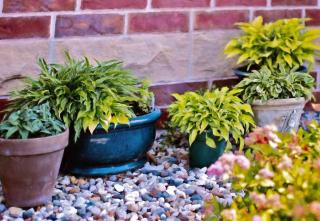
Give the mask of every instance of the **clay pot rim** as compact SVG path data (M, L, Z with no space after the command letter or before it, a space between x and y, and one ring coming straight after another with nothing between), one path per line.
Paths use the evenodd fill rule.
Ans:
M36 138L24 139L6 139L0 138L0 156L27 156L45 154L53 152L58 151L65 148L68 144L69 140L69 130L68 127L65 131L59 134L50 136Z
M273 99L265 101L258 100L254 100L252 103L252 105L259 106L276 106L274 105L281 106L285 106L297 104L301 104L306 102L306 99L303 97L297 97L299 98L295 98L279 99Z

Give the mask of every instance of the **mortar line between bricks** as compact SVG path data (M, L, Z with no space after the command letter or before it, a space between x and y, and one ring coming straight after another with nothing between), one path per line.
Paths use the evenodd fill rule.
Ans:
M269 8L273 7L272 6L271 1L273 0L267 0L266 3L267 3L266 7Z
M128 35L128 33L129 29L128 31L129 26L128 21L129 23L128 19L129 21L129 16L127 12L124 16L124 24L123 31L123 35L126 36Z
M3 12L3 0L0 0L0 16Z
M251 8L249 10L249 21L252 21L254 17L254 10L255 9Z
M76 0L76 4L75 11L80 11L81 9L81 4L82 0Z
M217 5L216 4L215 0L211 0L210 5L211 8L213 8Z
M50 39L54 39L55 35L56 18L57 17L56 14L52 14L51 16L50 23L50 30L49 28L50 33L49 37Z
M301 17L304 18L306 17L306 10L307 9L303 8L302 9Z
M318 7L320 7L320 0L318 0Z
M149 11L152 7L152 0L147 0L146 10Z
M196 8L152 8L148 11L144 9L123 9L115 10L111 9L93 10L68 11L59 11L53 12L59 15L81 15L104 14L116 14L123 15L126 13L135 13L170 12L184 12L186 13L192 11L212 12L217 11L222 11L235 10L233 11L249 10L250 7L244 6L239 6L235 7L217 7L211 8L207 7L203 8L200 7ZM42 16L51 16L52 12L20 12L18 13L2 13L0 17L21 17ZM320 7L310 6L292 6L294 7L283 6L271 7L273 8L264 7L258 6L260 7L254 7L254 10L301 10L302 8L309 9L320 9Z
M189 43L188 54L188 68L187 79L191 79L193 76L193 36L194 22L195 16L193 11L192 10L189 14L189 34L188 39Z

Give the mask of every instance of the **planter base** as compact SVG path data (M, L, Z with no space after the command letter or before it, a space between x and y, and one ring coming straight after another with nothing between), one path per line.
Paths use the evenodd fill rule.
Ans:
M99 176L115 174L121 173L126 171L133 170L143 167L144 165L147 161L146 159L142 159L140 160L117 165L113 165L101 167L91 167L93 168L87 167L75 167L70 170L71 173L76 175L85 176Z

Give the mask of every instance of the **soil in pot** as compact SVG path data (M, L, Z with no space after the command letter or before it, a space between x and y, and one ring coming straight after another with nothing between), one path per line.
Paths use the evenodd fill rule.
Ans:
M64 149L68 145L69 137L69 130L64 131L66 132L53 136L28 139L0 139L0 178L2 183L5 201L8 206L25 207L33 207L47 203L51 198L60 167Z
M203 133L199 135L198 136L192 145L190 146L189 151L189 164L191 168L200 168L207 167L216 162L222 154L223 154L226 147L226 141L224 140L219 140L218 138L211 135L211 138L215 140L216 146L215 148L209 147L206 143L206 133Z
M253 101L252 108L257 126L262 127L273 124L273 125L277 126L278 130L284 132L284 131L297 130L299 126L300 119L306 102L304 98L292 98L288 99L282 99L272 100L265 102L257 101Z

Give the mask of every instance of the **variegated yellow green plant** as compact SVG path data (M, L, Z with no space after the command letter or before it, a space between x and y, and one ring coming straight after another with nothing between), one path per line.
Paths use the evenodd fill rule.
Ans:
M320 220L320 126L315 121L309 125L307 130L300 129L297 133L278 133L272 127L264 128L258 128L246 138L246 144L250 147L245 155L234 155L232 154L224 155L214 164L208 169L208 173L212 175L220 175L225 179L231 181L233 190L237 192L244 191L242 196L239 195L234 198L232 204L228 206L222 206L214 197L213 201L207 204L208 209L211 205L213 208L206 218L210 220L239 221L280 221L284 220L293 221L313 221Z
M246 102L251 103L258 100L265 102L265 101L275 99L283 99L305 97L303 98L310 99L312 96L312 91L315 84L315 80L310 74L298 72L295 68L290 70L286 70L282 65L278 71L271 71L267 66L263 66L260 70L254 70L248 77L244 78L241 82L237 84L235 88L240 89L239 96Z
M8 108L9 112L15 111L48 102L53 109L56 116L60 119L69 127L73 128L75 135L75 141L79 136L81 131L89 130L92 133L99 123L107 132L110 124L127 124L132 117L149 112L152 98L152 94L148 89L148 83L137 78L130 71L123 69L120 61L108 61L98 62L93 66L87 58L79 60L71 58L67 52L66 55L65 64L49 64L43 59L39 59L39 65L42 70L38 79L27 79L26 84L23 89L14 92L10 95L14 100Z
M271 23L263 24L263 18L259 16L249 23L237 23L242 31L242 35L233 39L226 45L225 50L224 50L228 58L236 56L238 57L237 63L248 65L248 70L253 66L258 66L258 68L265 65L273 70L279 68L279 65L284 65L285 69L302 66L305 62L313 64L315 60L314 56L320 52L320 46L313 41L320 38L320 30L318 29L306 28L304 24L305 19L296 18L288 19L281 19Z
M181 132L189 134L189 144L191 145L195 140L198 135L205 132L210 133L214 136L223 139L227 142L227 149L231 148L230 135L235 141L235 142L240 144L240 148L242 148L244 143L243 135L249 131L250 127L254 126L253 114L250 105L244 103L240 98L234 95L240 91L234 90L229 90L226 86L221 89L216 89L212 91L198 92L187 92L181 95L177 94L172 94L177 100L169 106L169 114L171 125L179 128ZM215 147L215 143L211 136L206 135L206 144L211 147Z

